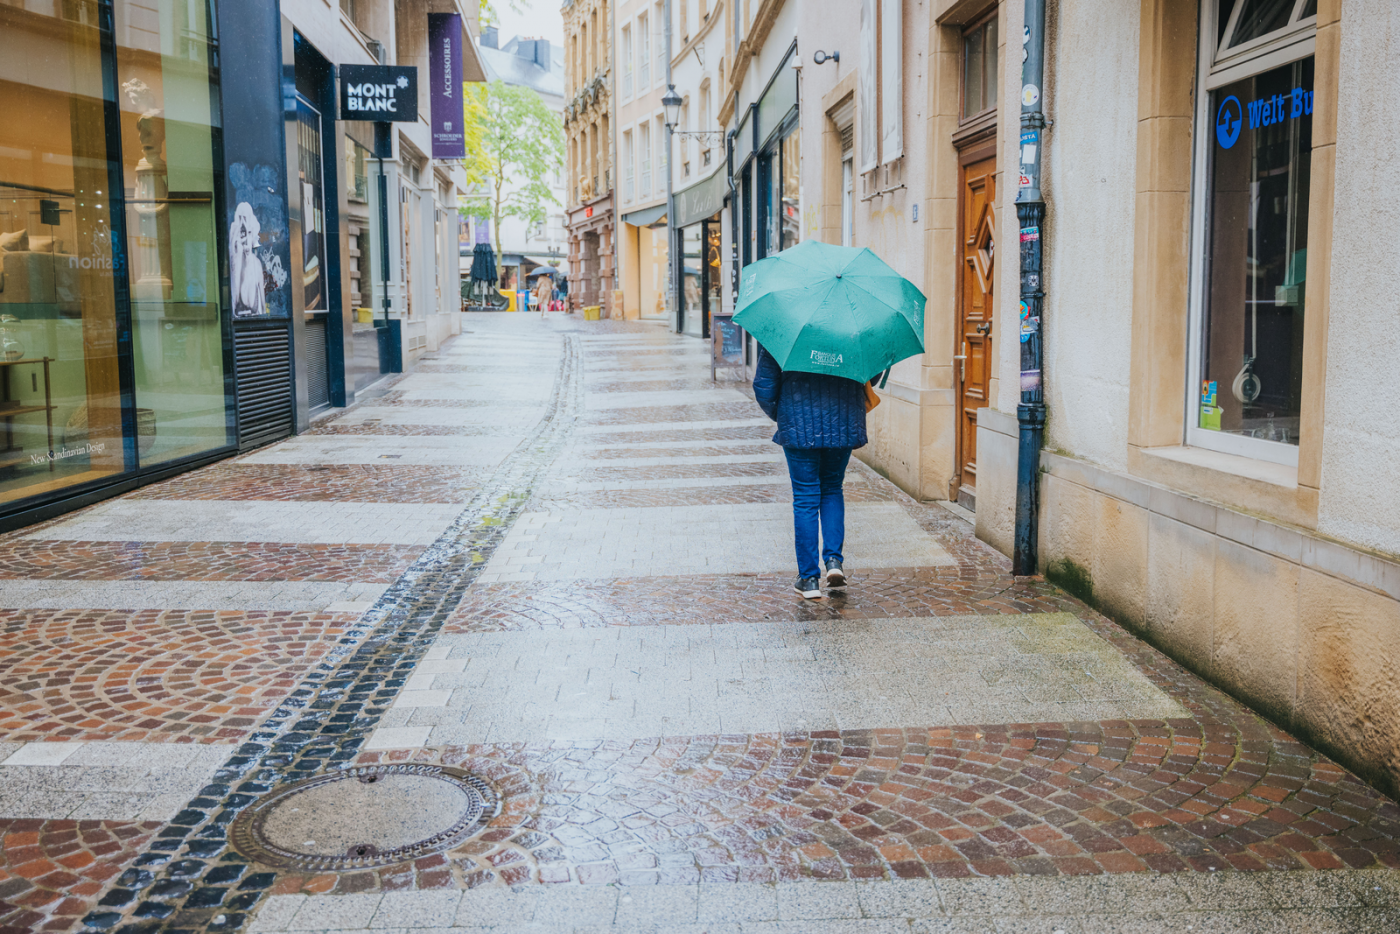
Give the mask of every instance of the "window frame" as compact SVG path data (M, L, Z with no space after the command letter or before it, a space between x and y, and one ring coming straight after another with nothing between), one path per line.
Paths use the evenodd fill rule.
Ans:
M628 128L623 133L622 145L624 165L624 203L631 203L635 197L634 174L634 141L632 128Z
M990 105L973 114L964 116L966 108L967 88L966 41L969 35L982 29L994 22L998 22L998 44L1001 40L999 24L999 6L995 6L963 28L959 36L959 84L958 125L962 126L975 122L997 111L999 105L1000 83L997 88L997 97ZM1002 65L998 54L997 69Z
M1205 311L1210 272L1209 244L1211 147L1213 115L1209 113L1211 96L1219 87L1316 55L1316 15L1312 16L1255 39L1222 57L1220 48L1233 32L1244 0L1201 0L1200 12L1202 24L1218 24L1219 3L1235 2L1225 33L1226 39L1217 40L1215 27L1199 29L1192 173L1190 244L1188 283L1187 370L1184 428L1184 443L1189 446L1297 468L1302 440L1294 444L1223 433L1200 427L1200 390L1205 362ZM1290 19L1302 10L1306 0L1296 0Z
M634 83L633 38L631 24L622 24L620 31L620 39L623 77L622 100L631 100L634 94Z

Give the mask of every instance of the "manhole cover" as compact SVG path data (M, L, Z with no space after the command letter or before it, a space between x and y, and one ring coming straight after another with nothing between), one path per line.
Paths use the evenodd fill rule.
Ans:
M408 861L451 848L485 826L499 811L499 799L491 785L471 773L442 766L406 764L366 766L329 774L288 785L250 806L233 822L231 844L251 860L281 868L327 871L348 871Z

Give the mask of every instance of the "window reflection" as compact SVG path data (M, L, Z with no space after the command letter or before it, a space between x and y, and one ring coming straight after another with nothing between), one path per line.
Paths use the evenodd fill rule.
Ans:
M786 249L800 242L802 220L800 194L801 177L800 132L795 128L781 143L782 173L779 210L781 219L781 249Z
M212 44L209 10L205 3L176 0L116 0L115 11L123 176L127 194L126 219L139 458L142 465L177 459L225 446L231 442L225 385L223 329L214 197L215 186L214 139L217 129L216 90L211 72Z
M115 276L123 274L121 250L114 250L113 176L108 149L101 37L95 4L50 4L51 13L0 5L0 94L8 119L0 122L0 504L119 474L127 468L122 431Z
M1209 233L1210 267L1205 320L1205 358L1199 410L1199 428L1296 445L1298 441L1305 301L1312 116L1313 58L1308 58L1220 88L1212 97L1213 127Z

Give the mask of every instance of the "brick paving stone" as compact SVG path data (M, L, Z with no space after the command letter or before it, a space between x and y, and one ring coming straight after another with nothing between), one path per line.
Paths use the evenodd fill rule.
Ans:
M387 424L375 422L363 422L354 424L342 424L330 423L318 425L303 434L307 435L328 436L332 435L411 436L501 437L519 437L519 426L506 426Z
M190 803L200 821L161 829L142 860L179 850L177 860L112 888L140 895L92 914L92 925L145 934L137 918L160 913L187 860L208 870L163 930L238 930L263 892L343 895L466 888L512 898L511 885L582 892L658 889L668 882L732 887L705 904L753 902L747 883L931 879L977 877L984 888L1007 875L1028 886L1043 876L1113 879L1104 897L1127 899L1133 879L1224 880L1209 896L1224 905L1240 895L1231 879L1319 878L1400 865L1400 807L1043 579L1013 577L1008 563L944 508L915 502L856 460L847 475L849 501L895 504L955 561L944 567L852 569L850 590L815 602L796 599L787 573L728 574L528 583L471 583L520 512L789 502L781 464L694 464L685 459L770 453L773 428L751 400L673 405L667 395L746 386L708 382L705 347L650 323L479 315L461 338L419 363L416 384L388 380L302 438L138 492L139 499L357 502L376 491L416 504L482 476L464 526L428 551L216 542L145 544L0 540L0 573L47 580L394 580L388 596L361 624L355 614L53 611L0 611L0 739L121 739L243 743L218 796ZM740 622L910 618L1069 611L1190 714L1184 718L950 726L934 722L886 724L876 729L447 746L365 753L362 745L421 663L438 633L515 633L562 628ZM244 872L241 858L222 849L227 817L268 788L348 761L445 762L485 774L504 795L504 809L485 833L447 853L372 872L258 874L260 888L244 893L218 880ZM553 372L563 358L550 402L477 398L453 373L508 380ZM28 876L0 877L0 900L38 890ZM567 488L589 476L618 489ZM419 388L432 373L446 375L440 390ZM674 461L645 467L624 463L641 457ZM386 454L374 436L404 441ZM1366 930L1360 914L1341 929Z
M430 471L414 466L234 464L217 465L138 490L129 498L172 500L239 500L410 503L452 503L469 501L480 471L439 467Z
M0 819L0 932L10 934L69 931L89 911L101 892L135 860L143 847L161 826L158 822L82 821L64 820Z
M688 390L705 391L728 385L721 383L713 383L707 379L667 379L662 380L591 382L585 384L586 391L616 393Z
M0 539L0 580L187 581L308 581L384 583L395 581L423 550L421 545L322 544L246 542L134 542L10 539Z
M675 479L776 476L786 479L788 470L784 464L771 461L764 462L704 464L684 464L649 466L626 466L576 467L559 475L582 482L605 481L625 482L664 479Z
M692 421L733 420L762 417L762 413L755 402L730 402L702 403L688 405L629 407L590 411L580 418L580 423L584 425L607 426Z
M1246 713L1227 723L1204 717L1167 721L1016 724L774 734L673 737L631 741L473 746L362 754L359 761L431 761L467 768L489 777L505 794L506 807L485 835L446 854L452 875L424 878L424 867L397 866L356 882L360 890L556 881L637 885L713 881L766 882L979 876L1293 870L1322 866L1400 868L1400 808L1325 758L1295 745L1276 729ZM1293 828L1242 808L1268 806L1279 781L1294 787L1284 800L1301 805ZM309 891L310 878L284 878L280 891ZM1182 804L1199 802L1201 813L1185 812ZM1209 752L1217 744L1231 751L1221 758Z
M402 391L392 391L373 401L375 407L406 406L416 408L495 408L503 407L526 408L539 408L544 403L535 400L521 399L499 399L483 400L440 398L406 398L407 393Z
M781 450L774 445L769 443L720 446L649 447L596 448L577 451L580 457L590 460L603 460L630 459L639 457L658 458L676 458L751 455L773 455Z
M1082 613L1082 605L1043 580L1015 578L1008 574L985 573L970 577L963 566L953 567L852 570L847 594L831 593L819 601L804 600L792 592L790 573L771 573L482 584L472 590L444 624L443 633L503 631L518 629L766 621L920 617L1066 611Z
M791 488L785 480L781 483L770 483L718 486L681 486L662 489L624 489L560 493L548 486L540 492L537 502L545 509L573 509L707 505L734 505L791 501ZM881 502L894 501L894 497L886 490L848 486L845 492L846 503Z
M770 442L775 430L770 422L759 425L736 425L728 427L694 428L673 428L641 431L595 432L577 436L579 440L598 445L634 443L639 441L658 442L669 442L684 441L688 442L746 440L761 440Z
M242 739L285 698L358 618L355 614L225 611L182 611L0 610L0 634L6 650L0 656L0 738L7 741L96 740L187 742L230 742Z

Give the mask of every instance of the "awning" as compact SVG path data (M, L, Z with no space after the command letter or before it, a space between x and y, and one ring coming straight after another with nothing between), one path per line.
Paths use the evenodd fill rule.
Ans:
M676 210L676 227L683 228L709 218L721 210L729 190L727 173L722 170L716 170L708 177L674 195Z
M622 215L622 221L627 224L638 227L646 227L651 226L666 216L666 205L663 204L643 209Z
M528 255L524 255L525 259L537 265L554 265L560 263L566 257L560 256Z
M500 262L501 266L517 266L524 265L527 261L526 257L522 254L518 253L503 253Z

